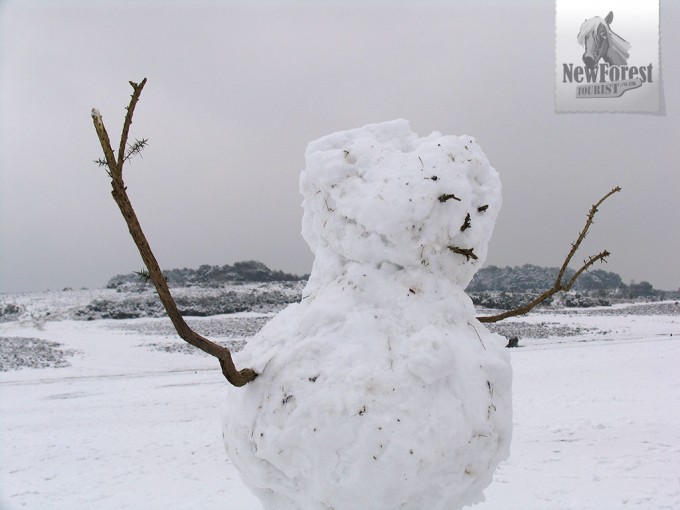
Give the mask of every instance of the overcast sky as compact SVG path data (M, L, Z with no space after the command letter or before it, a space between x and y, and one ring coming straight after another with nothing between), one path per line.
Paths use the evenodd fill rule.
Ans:
M117 139L131 91L128 80L149 79L135 114L131 136L150 140L147 150L126 169L127 188L162 268L220 265L253 258L288 272L307 273L313 257L299 234L302 212L297 184L307 142L331 132L396 118L409 118L414 132L474 135L501 176L504 201L486 264L504 265L533 264L559 266L583 224L589 206L617 184L624 189L603 205L577 262L605 248L613 253L604 269L618 272L626 282L646 280L662 290L680 288L680 101L680 3L661 0L662 114L554 114L555 22L554 1L286 1L248 2L0 1L0 292L103 286L111 275L142 269L141 260L112 198L107 174L91 162L101 154L89 114L92 107L100 109L112 138Z

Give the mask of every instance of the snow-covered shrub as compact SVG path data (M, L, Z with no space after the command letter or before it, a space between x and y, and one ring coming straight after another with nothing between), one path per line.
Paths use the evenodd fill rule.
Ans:
M68 367L70 363L67 358L75 354L75 351L68 349L63 349L61 344L36 338L26 337L0 337L0 372L28 368Z
M499 177L473 138L433 134L419 139L404 120L399 120L329 135L309 144L300 183L304 201L303 235L315 254L314 266L301 303L289 306L260 331L237 356L238 365L253 367L260 377L242 388L228 388L223 433L230 458L266 509L287 510L452 510L480 500L498 463L508 456L511 433L511 371L504 338L490 332L476 320L472 302L463 291L483 261L501 201Z
M24 310L22 306L9 302L11 303L4 303L0 304L0 322L8 322L16 320L20 317Z

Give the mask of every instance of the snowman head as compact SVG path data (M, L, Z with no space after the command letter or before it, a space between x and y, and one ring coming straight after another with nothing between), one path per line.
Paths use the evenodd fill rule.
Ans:
M410 270L423 269L450 279L464 288L484 261L495 221L501 204L501 187L498 175L472 137L443 136L436 132L421 138L411 131L406 120L396 120L329 135L310 143L306 152L306 169L301 173L300 188L304 197L302 233L316 257L315 265L341 267L348 262L378 266L387 263Z

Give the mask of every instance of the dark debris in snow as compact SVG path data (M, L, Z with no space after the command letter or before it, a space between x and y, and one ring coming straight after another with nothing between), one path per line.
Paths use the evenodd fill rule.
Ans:
M193 354L208 356L208 354L193 346L181 340L180 338L176 338L174 341L146 343L141 346L147 347L153 350L161 351L170 353ZM232 353L241 351L247 342L244 340L231 339L233 340L225 340L217 341L215 342L229 349Z
M29 337L0 337L0 371L5 371L16 370L24 368L54 368L71 366L67 358L76 352L72 350L62 349L60 343Z
M521 321L509 321L507 322L502 322L486 324L487 328L508 338L518 337L521 338L537 338L562 337L577 336L587 334L603 332L596 328L591 328L580 326L575 326L567 325L555 322L547 322L533 323Z

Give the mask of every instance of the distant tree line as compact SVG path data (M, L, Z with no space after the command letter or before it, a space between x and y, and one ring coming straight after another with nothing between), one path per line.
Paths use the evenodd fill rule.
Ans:
M467 289L475 304L486 308L509 309L531 300L533 296L550 285L555 279L559 269L555 267L545 267L526 264L521 266L513 266L499 267L492 265L483 268L478 271ZM634 299L680 299L680 292L657 290L647 281L624 283L618 273L597 269L593 269L581 275L570 292L558 299L559 304L572 307L593 306L606 306L615 301ZM573 274L573 270L569 269L565 272L567 279ZM547 304L554 303L554 300L549 300Z
M195 269L187 268L164 270L163 273L169 285L178 288L185 287L216 288L244 283L269 282L297 282L306 280L309 275L297 275L271 269L262 262L252 260L236 262L232 265L202 265ZM466 290L473 296L483 293L531 294L551 286L560 268L525 264L521 266L511 266L501 267L490 265L479 270ZM576 282L570 297L575 304L574 295L583 295L591 297L628 299L645 298L672 299L680 297L680 292L670 292L656 289L647 281L625 283L617 273L598 269L593 269L583 274ZM106 288L127 291L141 290L149 286L138 273L132 273L114 276L108 281ZM574 271L568 268L565 275L569 279Z
M307 280L307 275L296 275L277 270L272 270L261 262L251 260L238 262L231 265L226 264L221 266L204 264L196 269L187 268L164 270L163 273L170 287L190 287L215 288L242 283L269 282L293 282ZM127 274L113 276L107 284L106 288L122 290L133 290L137 288L146 286L146 280L138 273L134 272Z
M467 289L470 292L490 291L523 292L533 292L538 291L552 284L558 274L559 268L555 267L545 267L526 264L522 266L515 266L499 267L492 265L483 268L478 271ZM574 290L598 290L602 289L609 290L621 288L624 284L618 274L600 269L594 269L583 274L574 286ZM569 279L574 271L568 268L565 275Z
M184 316L208 316L246 312L274 313L279 311L289 304L300 301L303 282L259 282L256 286L243 284L228 284L221 288L198 287L178 289L177 306ZM120 290L124 287L117 288L120 293L113 297L93 300L87 305L71 312L75 320L126 319L146 317L165 317L165 312L157 296L153 293L151 288L147 286L145 290L134 289Z

